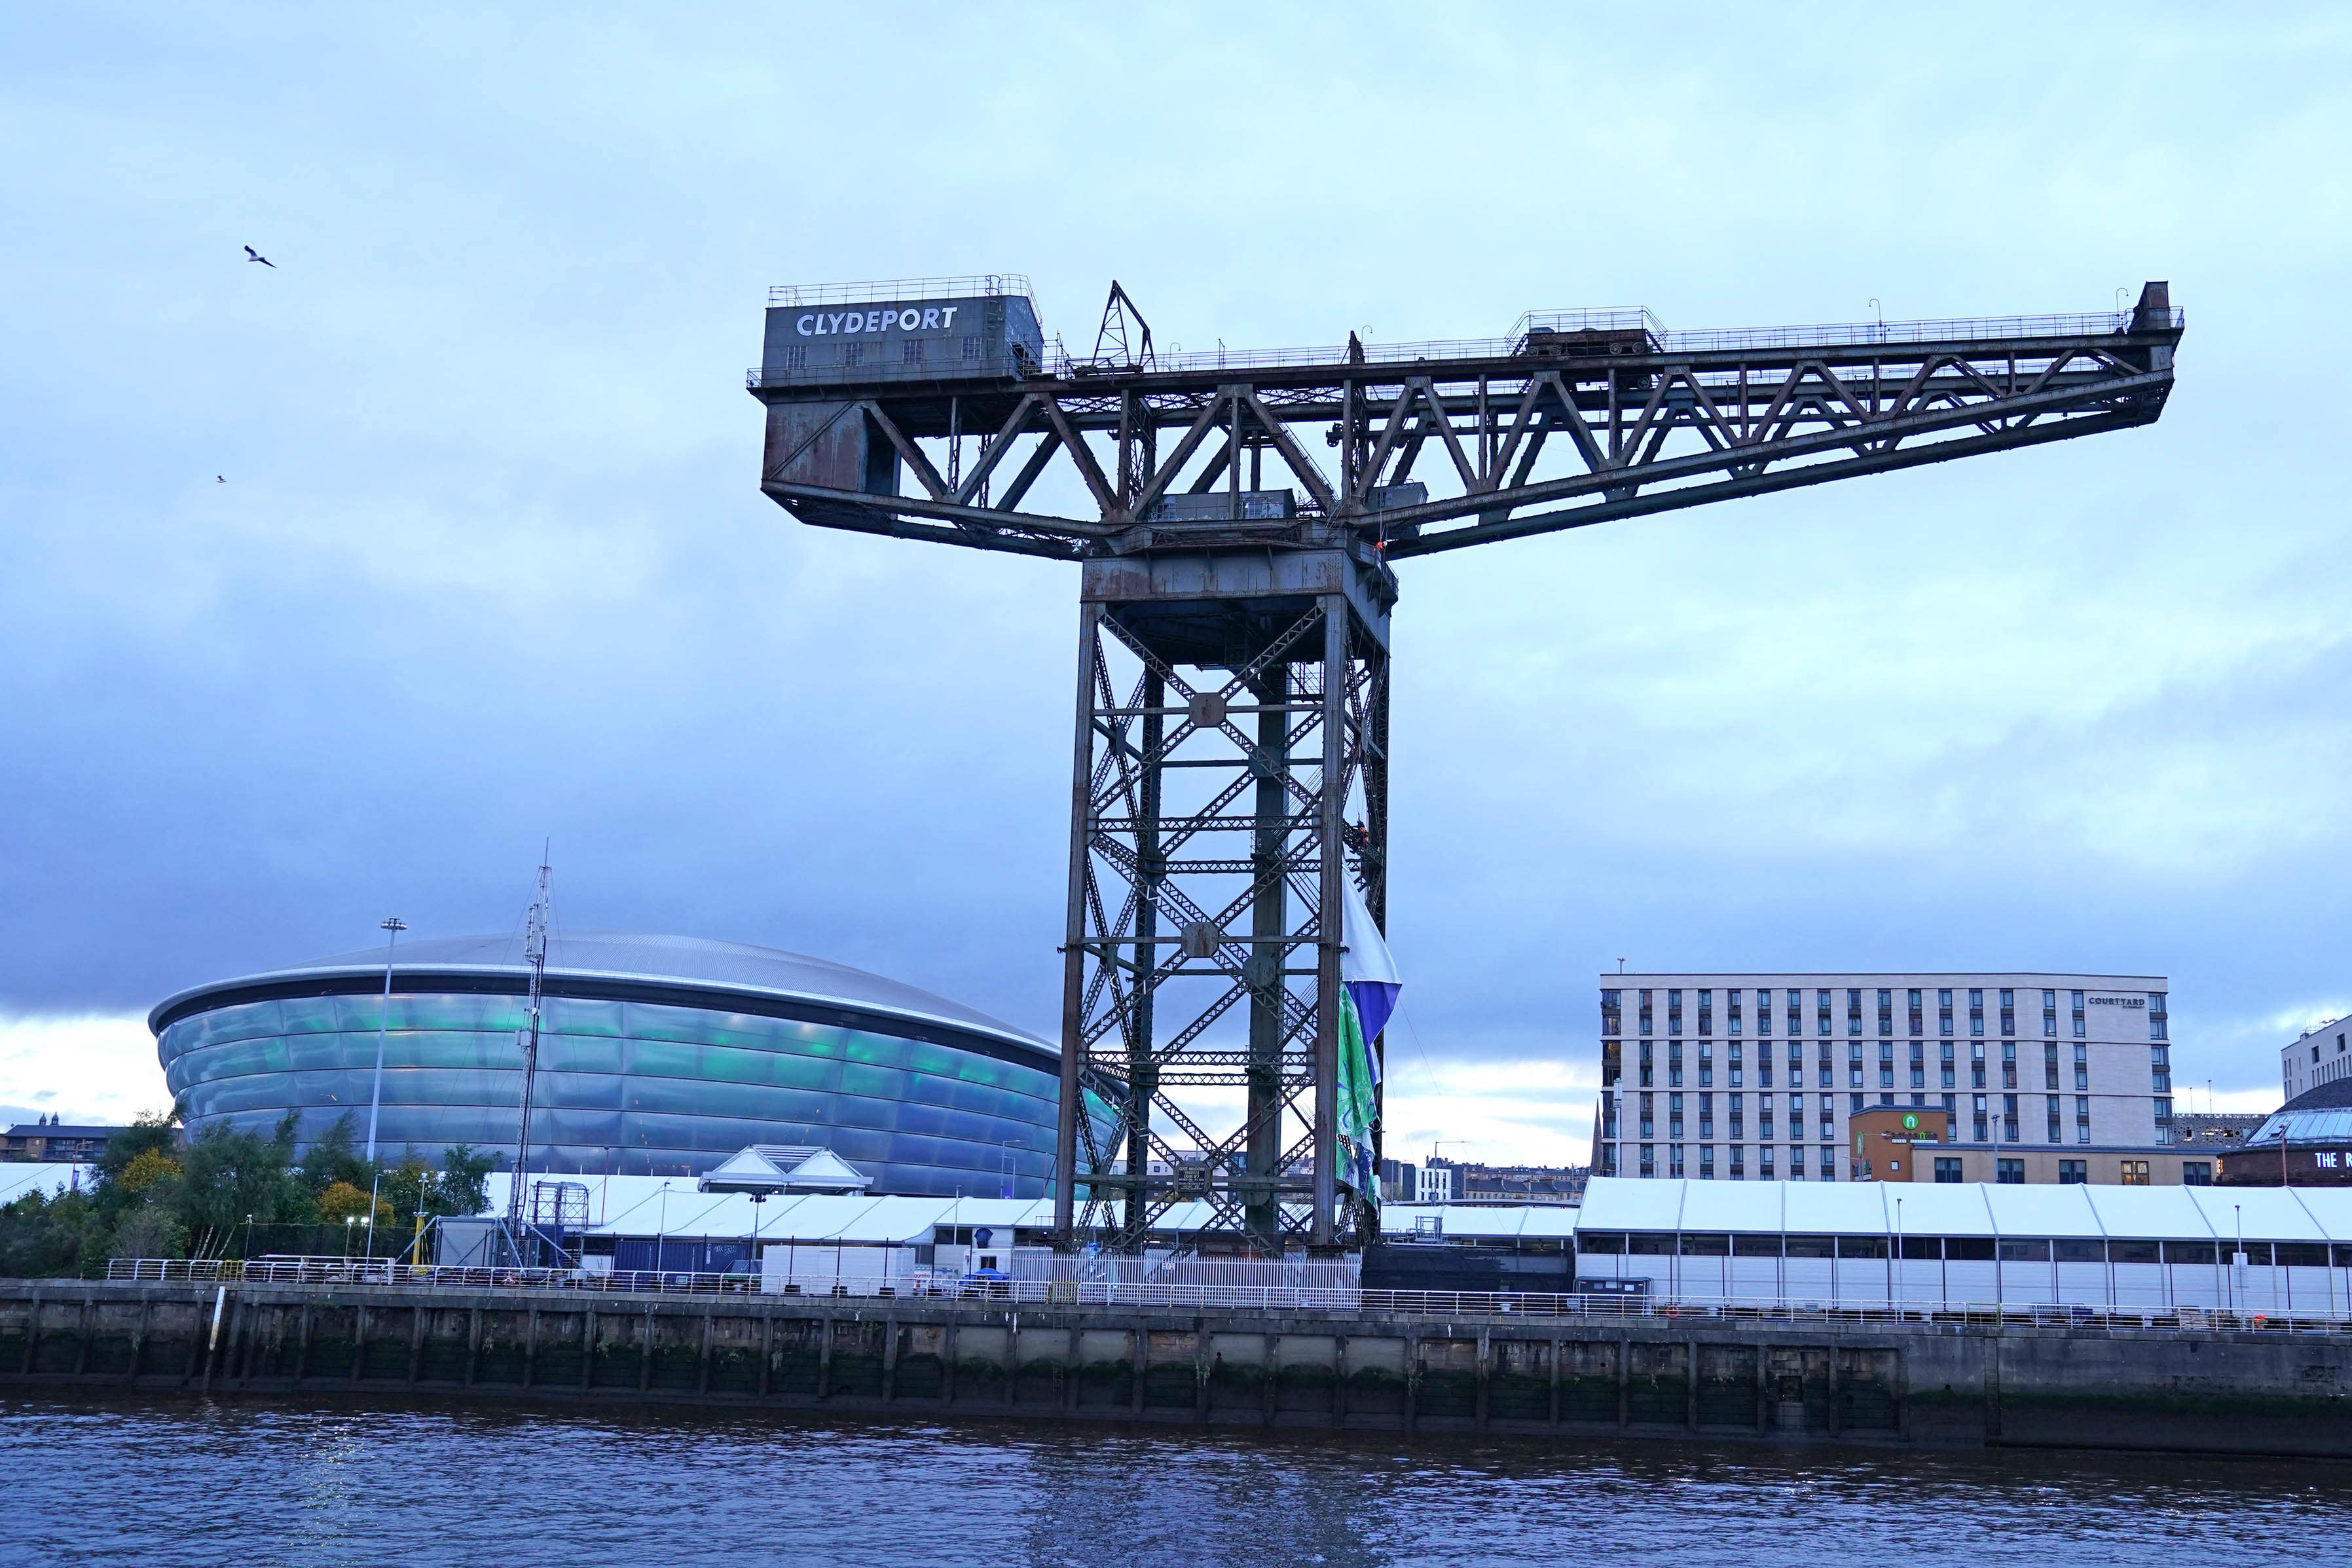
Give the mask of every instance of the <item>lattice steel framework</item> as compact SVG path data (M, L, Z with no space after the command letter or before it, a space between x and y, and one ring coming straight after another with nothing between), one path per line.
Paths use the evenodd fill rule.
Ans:
M1012 354L1013 373L962 374L909 357L846 374L763 364L748 380L771 418L762 490L809 523L1084 562L1064 1020L1057 1228L1066 1245L1086 1233L1130 1247L1173 1201L1205 1198L1223 1222L1269 1246L1293 1232L1321 1247L1341 1240L1351 1218L1333 1178L1339 875L1354 875L1385 925L1388 618L1397 561L1419 555L2154 423L2165 406L2185 320L2156 282L2132 309L2110 314L1675 333L1637 310L1530 315L1501 340L1205 355L1118 353L1119 337L1099 333L1095 359ZM1075 1113L1089 1069L1127 1086L1118 1137L1098 1141ZM1239 1089L1235 1117L1211 1126L1170 1096L1179 1087ZM1049 470L1066 473L1081 503L1057 512L1025 505Z

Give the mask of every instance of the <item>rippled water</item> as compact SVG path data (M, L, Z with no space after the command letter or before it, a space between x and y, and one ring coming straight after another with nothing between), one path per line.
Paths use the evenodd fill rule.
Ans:
M1877 1456L1640 1443L1569 1448L1510 1441L1202 1435L1017 1425L891 1426L689 1413L568 1413L480 1406L415 1410L301 1403L103 1403L0 1399L0 1562L278 1564L1344 1564L1869 1563L2063 1564L2305 1561L2332 1553L2352 1528L2352 1469L2315 1463L2117 1458L2067 1455Z

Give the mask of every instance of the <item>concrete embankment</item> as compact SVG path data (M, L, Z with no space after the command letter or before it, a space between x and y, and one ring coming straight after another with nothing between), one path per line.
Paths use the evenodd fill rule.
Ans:
M2352 1336L2251 1332L1914 1322L1832 1323L1698 1318L1444 1318L1329 1312L1108 1307L751 1295L690 1296L377 1286L148 1284L0 1281L0 1387L241 1394L331 1393L401 1400L451 1397L688 1404L935 1418L950 1416L1575 1437L1634 1436L1939 1447L2052 1446L2335 1456L2352 1452Z

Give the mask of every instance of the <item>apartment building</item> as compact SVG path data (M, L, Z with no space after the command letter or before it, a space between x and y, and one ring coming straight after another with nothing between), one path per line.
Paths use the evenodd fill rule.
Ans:
M1952 1133L1943 1156L1999 1181L2063 1180L2129 1185L2200 1178L2169 1154L2173 1109L2165 977L2018 974L1610 974L1600 977L1603 1087L1595 1124L1596 1174L1659 1178L1852 1180L1848 1118L1875 1106L1941 1112Z

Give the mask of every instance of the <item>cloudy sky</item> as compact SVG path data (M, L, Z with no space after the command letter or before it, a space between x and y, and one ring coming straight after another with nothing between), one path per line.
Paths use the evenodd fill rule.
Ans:
M1030 275L1049 331L1085 335L1114 276L1187 349L1495 335L1529 308L1645 305L1679 327L2096 310L2159 277L2189 315L2177 393L2156 428L1405 564L1398 622L1391 939L1409 984L1392 1061L1392 1147L1456 1136L1470 1155L1580 1158L1588 1139L1601 968L2036 968L2168 974L2180 1080L2248 1109L2275 1099L2277 1045L2352 1004L2344 925L2352 563L2340 455L2352 29L2320 7L2000 6L1911 23L1884 7L764 7L573 12L86 5L0 16L0 285L10 303L0 398L0 1111L111 1116L165 1099L139 1015L177 987L367 944L393 911L425 936L511 926L549 838L567 925L692 932L823 954L926 985L1043 1032L1056 1018L1073 569L803 528L759 495L760 411L741 388L769 284L1010 270Z

